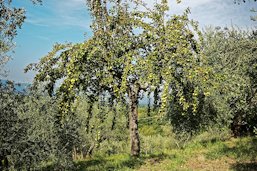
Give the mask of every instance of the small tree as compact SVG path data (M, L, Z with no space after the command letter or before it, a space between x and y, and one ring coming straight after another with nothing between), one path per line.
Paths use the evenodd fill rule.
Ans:
M141 92L159 92L159 95L154 97L161 97L162 104L159 111L161 116L166 113L166 106L168 101L173 98L178 98L184 110L191 108L194 112L197 105L197 99L190 100L183 94L182 85L184 81L199 83L204 84L208 72L205 66L204 57L201 52L197 37L201 40L201 35L197 28L197 24L188 19L189 8L181 15L167 16L168 9L168 2L164 0L158 3L154 3L154 7L150 8L144 3L138 0L134 0L130 2L118 0L118 1L96 0L87 3L92 15L93 23L91 27L93 31L93 37L83 43L72 45L56 45L53 50L37 64L30 64L27 69L35 69L38 73L34 80L35 86L41 82L45 82L46 88L51 95L57 80L63 79L61 85L58 89L56 94L61 100L59 107L60 111L60 124L64 121L67 114L71 114L74 109L73 103L79 96L79 92L83 92L89 97L95 97L94 100L103 95L116 100L114 101L128 100L129 104L131 156L139 156L140 152L140 142L138 128L138 100ZM172 91L176 91L176 97L168 96ZM200 93L195 90L195 94Z

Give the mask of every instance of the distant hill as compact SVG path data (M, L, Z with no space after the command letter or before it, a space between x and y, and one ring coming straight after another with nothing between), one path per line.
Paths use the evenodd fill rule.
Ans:
M28 90L31 85L32 84L26 83L18 83L12 82L14 83L14 87L16 91L20 93L24 93L28 91ZM1 80L0 78L0 82L2 85L6 85L8 82L8 80Z

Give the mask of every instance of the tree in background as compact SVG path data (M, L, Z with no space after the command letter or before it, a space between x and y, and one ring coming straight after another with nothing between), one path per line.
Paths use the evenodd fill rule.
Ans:
M217 27L216 29L210 28L206 29L204 36L204 51L208 59L209 65L213 68L213 72L215 75L211 80L213 83L210 89L212 96L209 97L218 113L217 123L222 126L226 125L228 128L230 125L234 135L237 136L242 135L249 132L253 132L256 126L256 60L257 54L256 31L244 31L239 29L233 28L230 29Z
M18 136L15 136L15 131L17 131L15 128L17 121L18 123L17 113L17 109L22 98L22 95L12 93L14 92L14 87L12 83L7 81L6 85L2 85L2 82L0 85L0 111L1 109L0 118L0 131L1 135L0 140L0 170L8 169L9 165L9 164L7 156L11 153L12 146L16 141Z
M54 125L54 118L56 111L57 113L55 100L41 93L29 92L20 92L15 89L15 85L11 82L7 81L7 84L0 84L0 135L1 133L0 142L0 170L28 170L33 169L33 170L42 168L45 162L51 161L54 164L58 162L56 155L58 150L57 145L56 133L57 131Z
M17 34L17 29L21 27L26 17L25 14L25 9L21 8L17 8L12 6L13 0L0 0L0 74L3 75L4 73L3 67L6 62L10 59L10 57L7 53L11 51L13 49L14 45L13 40L14 38ZM30 0L34 3L42 3L42 0Z
M189 20L187 16L189 12L188 8L181 16L175 15L167 17L167 13L169 9L167 0L163 0L159 3L155 2L153 8L149 8L146 3L137 0L130 2L118 0L114 2L105 0L89 1L87 3L92 15L93 23L91 27L93 31L93 37L83 43L73 45L69 44L65 45L56 45L48 55L42 58L38 64L30 64L26 70L33 69L38 72L34 80L34 86L38 85L44 82L45 87L52 96L56 81L63 80L60 86L55 93L60 100L59 107L60 112L58 116L59 120L57 124L62 125L67 121L65 118L73 113L76 107L74 104L82 92L88 97L94 100L104 97L112 99L114 103L127 100L129 104L129 116L130 120L129 127L130 132L131 152L131 156L139 156L140 152L140 142L138 128L138 100L143 92L150 92L158 89L159 95L156 97L161 97L160 117L166 114L168 102L174 98L178 99L184 111L191 109L194 114L199 103L196 97L200 94L200 88L193 90L194 98L188 99L183 90L183 85L187 82L196 85L204 85L208 76L208 70L205 66L205 59L200 50L199 42L201 39L201 35L197 28L197 24ZM176 92L176 96L169 96L172 92Z
M195 113L192 113L192 110L183 111L183 106L180 105L177 98L170 102L170 106L169 117L175 131L181 133L184 131L188 133L196 133L212 126L215 125L221 128L230 128L234 136L238 136L252 133L256 128L256 100L256 87L255 83L256 73L256 30L244 31L237 28L225 28L217 27L215 28L207 28L203 33L203 40L202 48L208 62L209 67L211 70L209 78L206 82L205 89L208 94L203 94L201 91L196 98L200 102ZM192 99L194 96L194 90L199 88L191 83L184 82L187 84L183 84L183 92L187 95L187 99Z

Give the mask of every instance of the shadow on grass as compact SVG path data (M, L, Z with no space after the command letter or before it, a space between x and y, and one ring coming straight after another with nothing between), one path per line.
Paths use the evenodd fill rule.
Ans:
M233 170L240 171L244 171L244 170L248 171L257 170L257 138L255 137L242 137L244 138L235 139L235 141L231 144L222 143L214 149L207 154L207 156L211 159L217 159L226 156L234 160L230 167Z
M224 149L224 153L233 153L237 160L238 159L240 161L236 162L238 163L232 164L231 169L238 171L256 171L257 169L257 138L252 138L251 141L238 141L234 147L230 148L228 147Z
M104 158L90 159L83 161L77 162L77 165L78 171L86 171L109 170L123 170L134 169L141 168L139 167L147 162L145 161L149 161L151 163L158 163L167 157L168 156L164 154L150 155L146 156L142 156L138 158L134 158L129 156L130 155L124 154L126 155L116 155Z
M199 143L202 145L205 147L206 147L210 144L214 144L221 141L220 139L216 138L212 138L208 140L203 140Z
M257 169L257 162L252 162L254 163L237 163L232 165L231 168L232 170L239 171L256 171Z
M85 168L90 168L94 169L93 168L95 169L95 166L105 166L106 164L106 160L104 159L89 159L91 160L84 161L80 161L76 163L76 167L78 171L82 171L87 169Z
M224 146L224 149L223 147L222 151L224 154L229 154L233 155L236 159L243 160L249 160L253 162L257 162L256 160L257 158L257 138L249 138L245 139L241 139L238 141L236 143L233 147Z
M256 161L257 157L257 138L253 137L246 137L242 138L236 139L234 141L230 141L231 143L230 144L222 142L218 143L212 142L211 143L216 145L208 154L207 152L207 156L211 156L215 157L212 159L215 159L223 156L227 156L235 159L238 161ZM206 143L202 143L203 145Z
M226 142L216 141L218 142L212 141L205 143L206 142L201 143L204 145L209 143L214 145L215 146L210 146L211 149L206 155L207 158L213 160L220 159L224 157L229 158L230 164L230 169L233 170L239 171L244 170L248 170L252 171L253 170L257 170L257 138L255 137L243 137L241 138L233 139ZM208 147L207 144L206 147Z

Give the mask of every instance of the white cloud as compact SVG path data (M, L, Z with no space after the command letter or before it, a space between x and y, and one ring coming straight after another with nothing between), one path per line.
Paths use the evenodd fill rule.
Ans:
M87 11L85 0L63 0L61 1L55 0L51 1L46 1L43 5L40 10L43 10L48 12L51 14L37 12L33 11L28 13L28 18L26 21L27 23L39 26L60 27L77 27L81 29L88 30L90 25L91 21L90 17Z
M206 25L212 25L227 26L233 24L240 26L246 26L250 27L254 25L253 24L250 19L251 12L249 12L250 8L249 6L254 4L244 4L238 5L234 4L233 0L184 0L179 4L176 3L176 0L169 0L170 14L181 14L188 6L191 11L190 19L191 18L199 22L202 27ZM65 27L77 27L81 29L88 30L91 23L91 19L87 9L85 0L61 0L63 1L55 0L50 1L44 1L46 2L43 7L55 14L47 17L41 17L37 15L31 14L27 21L29 23L36 25L46 26ZM153 7L153 3L157 0L146 1L149 7Z
M235 4L233 0L182 0L182 2L177 5L176 0L168 0L169 4L170 10L169 14L182 14L186 8L190 8L191 13L189 16L190 18L196 20L194 21L199 21L200 26L203 27L212 25L215 26L231 26L231 24L241 27L253 27L254 23L250 19L250 14L251 16L250 9L255 6L256 6L256 2L250 2L243 3L239 5ZM147 3L149 8L153 8L155 1L159 2L162 0L141 0Z
M250 20L250 17L251 13L249 12L250 8L250 6L253 6L257 4L251 3L247 3L239 5L234 4L234 0L182 0L181 4L177 4L176 5L175 0L170 0L170 5L171 13L180 13L189 6L191 13L190 18L191 18L199 22L202 27L211 25L218 26L229 26L232 24L242 27L253 27L254 23Z

